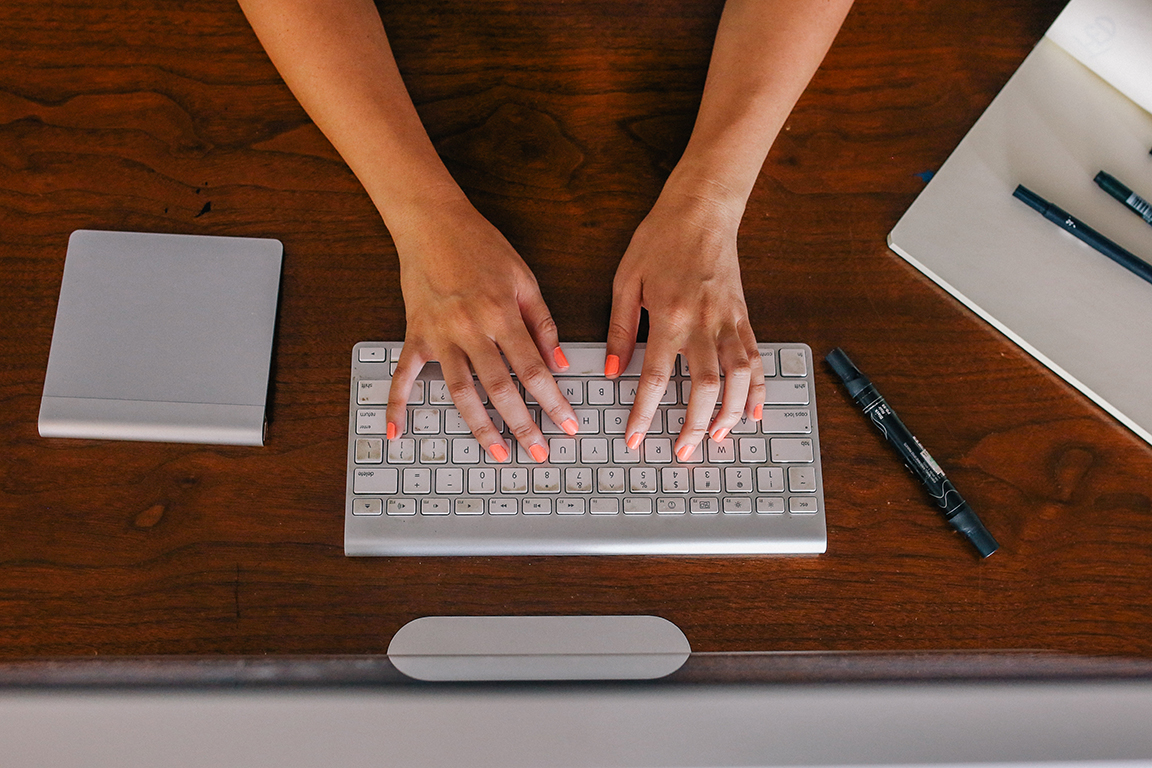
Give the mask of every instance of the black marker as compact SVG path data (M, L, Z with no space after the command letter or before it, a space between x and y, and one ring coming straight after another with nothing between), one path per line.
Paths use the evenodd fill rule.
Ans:
M1152 225L1152 204L1137 195L1128 187L1106 172L1100 170L1094 179L1095 183L1110 195L1122 203L1130 210L1139 216L1148 224Z
M905 426L865 375L857 368L840 348L835 348L826 356L826 360L845 385L852 398L898 453L908 468L922 483L950 525L965 536L983 557L987 557L997 550L999 545L967 503L944 474L935 461Z
M1064 210L1033 193L1022 185L1018 185L1013 195L1040 213L1047 219L1064 229L1119 264L1146 280L1152 283L1152 266L1069 214Z

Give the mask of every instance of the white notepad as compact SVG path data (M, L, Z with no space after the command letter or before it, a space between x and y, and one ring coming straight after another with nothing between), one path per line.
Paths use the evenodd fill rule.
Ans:
M263 445L266 400L283 248L278 240L79 230L70 236L39 417L41 436L246 445Z
M1145 260L1152 262L1152 228L1094 184L1097 171L1108 171L1146 198L1152 193L1152 4L1144 0L1073 0L891 232L890 247L1146 440L1152 443L1152 285L1050 222L1011 195L1020 183Z

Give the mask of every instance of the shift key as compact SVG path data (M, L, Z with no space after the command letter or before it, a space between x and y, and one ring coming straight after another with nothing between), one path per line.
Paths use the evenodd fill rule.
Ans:
M770 380L765 382L765 405L805 405L810 403L810 390L808 381L784 380Z

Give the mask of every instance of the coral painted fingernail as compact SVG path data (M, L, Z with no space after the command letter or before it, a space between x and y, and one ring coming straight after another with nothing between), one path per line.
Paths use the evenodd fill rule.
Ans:
M557 346L554 351L554 359L558 367L565 369L569 368L570 365L561 347Z
M759 422L762 418L763 412L763 408L762 404L757 404L753 410L753 419Z
M620 360L618 356L610 353L606 358L605 365L605 376L610 377L617 375L620 369Z
M388 422L386 428L387 440L394 440L398 435L398 429L396 425L392 422Z
M627 445L629 449L634 451L637 450L644 437L643 433L639 432L635 432L627 438Z
M677 458L682 462L690 458L694 451L695 447L691 444L684 444L677 452Z
M729 431L728 429L724 429L718 428L711 435L712 440L718 443L722 441L727 435Z
M577 434L578 430L578 424L574 419L570 418L560 424L561 429L570 436Z
M508 460L509 456L508 450L502 445L497 443L489 446L488 451L492 458L498 463L503 463Z
M535 444L529 447L529 452L533 458L537 463L541 463L545 462L548 456L548 451L543 445Z

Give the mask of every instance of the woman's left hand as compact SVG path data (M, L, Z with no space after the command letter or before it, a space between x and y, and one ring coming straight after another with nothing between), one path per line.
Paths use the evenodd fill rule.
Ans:
M607 342L606 374L612 379L626 368L632 356L642 307L649 312L649 333L637 395L625 431L629 447L637 448L650 426L674 369L677 354L682 354L689 365L692 386L685 421L673 449L680 460L690 457L707 432L715 441L721 441L744 415L760 420L765 392L762 366L743 293L737 253L737 234L743 209L721 201L723 197L673 191L667 188L637 229L621 261L614 280L611 319ZM713 415L719 398L720 410Z

